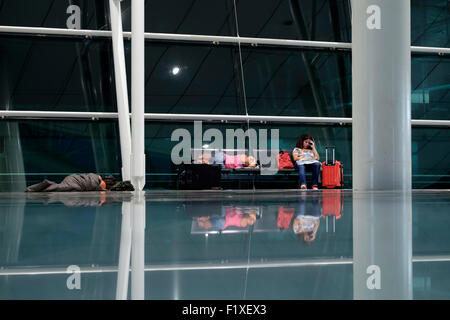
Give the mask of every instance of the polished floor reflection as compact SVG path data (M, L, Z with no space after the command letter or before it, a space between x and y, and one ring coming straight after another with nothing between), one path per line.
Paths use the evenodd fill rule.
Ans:
M289 190L275 190L253 191L154 191L143 193L54 193L42 194L0 193L0 299L450 299L450 293L450 209L450 191L415 190L411 193L391 192L356 192L336 190L309 191Z

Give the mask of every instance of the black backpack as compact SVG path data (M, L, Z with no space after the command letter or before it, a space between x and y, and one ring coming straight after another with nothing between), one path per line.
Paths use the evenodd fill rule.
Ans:
M135 191L135 189L133 185L132 185L130 181L121 181L123 182L118 182L109 190L112 191Z

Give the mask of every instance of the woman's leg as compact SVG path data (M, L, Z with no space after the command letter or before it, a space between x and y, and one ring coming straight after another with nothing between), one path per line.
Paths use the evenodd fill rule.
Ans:
M27 192L41 192L45 190L46 188L55 183L50 181L46 179L41 182L27 187Z
M306 185L306 178L305 169L305 165L297 165L298 169L299 177L299 184L300 186L304 184Z
M312 186L318 186L318 181L320 173L321 164L318 162L316 162L312 164Z

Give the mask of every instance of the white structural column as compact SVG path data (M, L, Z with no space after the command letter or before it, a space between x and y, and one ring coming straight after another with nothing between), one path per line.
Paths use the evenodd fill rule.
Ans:
M131 136L129 108L127 82L124 50L123 37L122 21L120 0L109 0L113 47L114 65L117 104L119 123L119 129L121 150L122 168L122 181L131 181Z
M354 191L365 190L411 190L411 58L410 35L410 0L352 0L352 51L353 133L353 187Z
M121 235L119 257L119 261L117 279L116 296L116 300L127 300L128 294L128 288L130 267L131 253L132 231L132 204L128 201L124 201L122 204L122 216Z
M145 193L142 191L137 191L133 197L132 206L132 226L133 230L132 235L131 268L132 268L131 281L131 296L132 300L144 300L145 296L145 238L146 212Z
M144 36L145 4L145 0L132 0L132 34L131 47L132 55L131 59L132 69L132 82L131 80L132 92L131 98L132 106L132 182L137 191L143 190L145 183L145 120L144 116L145 96L145 40Z
M411 193L403 191L389 191L385 192L353 192L353 277L354 299L358 300L413 299L412 254L412 206Z

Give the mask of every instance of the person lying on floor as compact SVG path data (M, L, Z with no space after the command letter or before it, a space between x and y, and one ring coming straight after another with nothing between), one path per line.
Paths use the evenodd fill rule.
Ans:
M93 173L87 174L73 174L65 177L61 183L57 183L46 179L39 183L27 187L26 192L74 192L97 191L104 191L109 190L116 184L116 180L112 177L108 177L104 179L100 176Z

